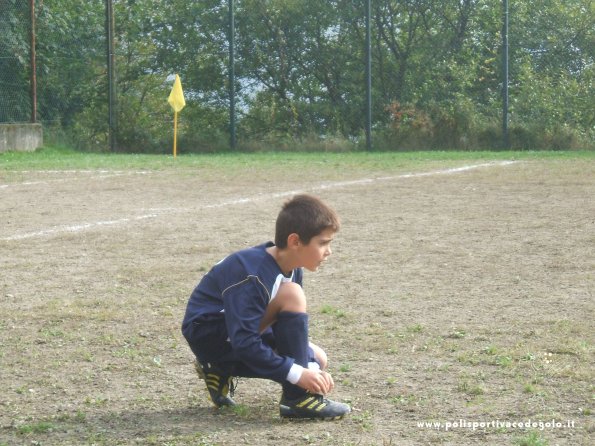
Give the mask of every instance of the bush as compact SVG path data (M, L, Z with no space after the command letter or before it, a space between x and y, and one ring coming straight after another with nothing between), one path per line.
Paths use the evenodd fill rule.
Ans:
M321 136L311 133L301 137L293 137L286 135L277 135L270 133L258 139L252 139L240 141L238 145L239 150L250 152L257 152L265 150L286 151L313 152L350 152L358 149L357 141L350 140L340 135L328 136Z

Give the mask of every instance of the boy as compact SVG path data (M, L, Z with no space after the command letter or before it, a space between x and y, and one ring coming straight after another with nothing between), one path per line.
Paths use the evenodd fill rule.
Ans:
M181 330L196 357L195 366L200 377L205 380L212 402L218 407L235 405L233 399L232 377L249 377L270 379L282 384L282 395L280 403L280 416L284 418L339 419L351 411L348 405L332 401L324 397L335 387L332 377L326 370L327 358L323 350L308 341L308 316L306 312L306 298L302 288L303 267L314 272L331 253L331 243L340 226L339 218L333 210L317 198L309 195L298 195L285 203L276 220L275 243L270 242L234 253L217 263L202 279L190 296Z

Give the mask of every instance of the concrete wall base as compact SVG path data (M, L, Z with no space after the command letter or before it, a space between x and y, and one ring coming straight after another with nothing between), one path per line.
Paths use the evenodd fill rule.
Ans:
M14 123L16 124L0 124L0 152L15 151L34 151L43 144L43 130L41 124Z

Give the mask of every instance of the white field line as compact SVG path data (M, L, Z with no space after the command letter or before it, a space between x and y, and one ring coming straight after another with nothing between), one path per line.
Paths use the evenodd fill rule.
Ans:
M471 165L448 169L425 172L403 174L392 176L343 181L327 183L301 190L293 190L234 199L202 206L201 209L211 209L250 203L261 200L291 196L309 191L317 191L352 186L371 184L377 182L440 175L449 175L485 167L506 166L514 163L517 161L501 161ZM187 212L194 209L186 208L165 208L163 209L151 209L149 213L137 216L104 221L100 221L70 225L57 226L52 228L0 238L0 241L13 241L53 235L63 233L75 233L98 227L119 225L147 219L157 218L163 215L170 215L174 212Z
M127 223L140 220L155 218L162 214L157 213L153 213L135 217L116 219L118 220L101 221L64 226L59 226L49 229L28 233L20 234L0 239L3 241L11 241L51 235L62 233L73 233L80 232L85 230L102 226L110 226Z
M150 171L137 171L133 172L121 171L97 170L48 170L44 171L7 171L11 173L20 173L24 174L29 173L58 174L86 174L95 175L97 176L85 177L80 177L58 178L42 180L4 184L0 184L0 190L12 187L27 186L44 184L65 182L83 179L87 180L90 179L102 179L119 176L142 175L147 175L153 173Z

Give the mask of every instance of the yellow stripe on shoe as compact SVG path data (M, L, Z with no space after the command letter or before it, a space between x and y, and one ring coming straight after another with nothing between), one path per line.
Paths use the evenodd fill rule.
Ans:
M296 407L302 408L303 407L313 402L313 401L316 402L316 399L313 397L309 397L297 404Z
M318 401L314 401L314 402L306 407L309 409L313 409L317 411L323 410L325 406L326 408L326 404L324 402Z
M195 360L194 366L199 377L204 380L211 400L217 408L224 406L234 406L235 402L228 395L233 393L234 387L232 383L232 377L219 374L216 370L212 370L211 364L204 365Z

